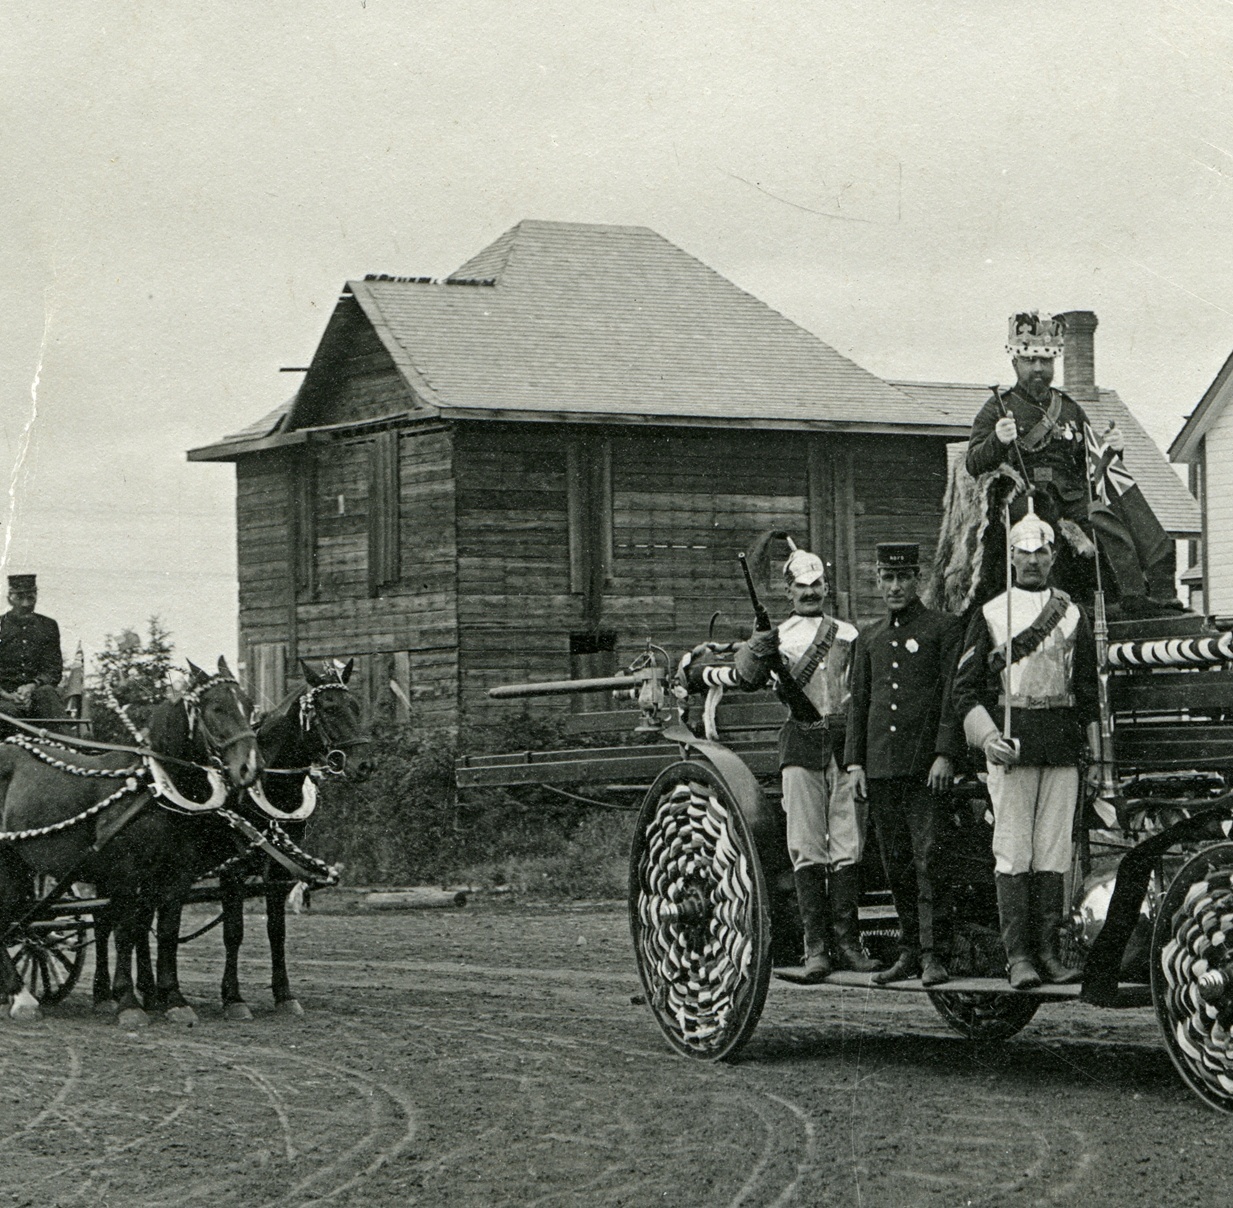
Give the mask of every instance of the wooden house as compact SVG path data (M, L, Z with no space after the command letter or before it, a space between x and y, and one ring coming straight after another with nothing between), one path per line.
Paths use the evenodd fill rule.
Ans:
M1199 501L1202 516L1201 531L1192 547L1190 567L1182 578L1190 590L1192 606L1199 611L1227 617L1233 615L1233 413L1228 405L1233 397L1233 354L1230 355L1169 447L1168 458L1188 467L1190 488Z
M241 652L249 681L264 700L276 697L297 657L357 657L374 699L393 683L427 724L455 725L509 714L484 695L496 683L608 674L653 640L678 655L705 637L713 614L722 611L727 633L748 627L749 610L735 557L768 528L785 528L831 561L836 610L859 621L878 612L872 561L877 541L905 538L933 551L946 475L947 443L964 437L980 398L955 405L945 390L882 381L647 228L523 221L443 280L373 276L347 283L295 398L252 427L188 454L191 460L236 463ZM777 582L769 581L772 612L784 606Z

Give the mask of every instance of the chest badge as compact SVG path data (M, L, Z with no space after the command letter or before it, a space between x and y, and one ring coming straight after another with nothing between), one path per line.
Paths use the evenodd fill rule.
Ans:
M905 643L906 650L911 653L915 653L919 651L920 647L918 641L913 637L907 639Z

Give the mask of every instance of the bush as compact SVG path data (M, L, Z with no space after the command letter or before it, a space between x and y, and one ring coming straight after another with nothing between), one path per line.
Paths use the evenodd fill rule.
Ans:
M306 842L315 855L344 866L344 881L353 884L486 884L553 896L624 897L631 814L603 810L570 801L540 786L472 790L459 797L454 784L454 761L459 750L475 753L550 749L564 745L559 726L521 715L496 726L469 729L457 740L447 731L422 731L416 725L380 723L374 730L373 756L377 770L367 783L329 782L322 789L320 806L310 823Z

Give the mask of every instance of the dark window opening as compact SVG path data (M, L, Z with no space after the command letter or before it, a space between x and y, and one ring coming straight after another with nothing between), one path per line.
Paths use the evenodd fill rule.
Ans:
M591 631L570 634L570 679L591 679L615 675L618 670L616 647L618 635L613 631ZM595 692L582 693L571 697L575 711L593 710L618 707L611 690L602 689Z

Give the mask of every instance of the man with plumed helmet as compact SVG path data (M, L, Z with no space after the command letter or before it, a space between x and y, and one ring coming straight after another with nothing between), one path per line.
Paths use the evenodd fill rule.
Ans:
M877 833L882 860L900 921L899 956L890 969L873 976L879 985L920 975L926 987L941 984L950 978L943 960L945 937L935 873L936 810L939 796L951 787L955 761L964 751L952 711L943 708L963 636L960 618L927 608L918 598L919 546L913 543L882 543L877 546L878 587L888 615L861 631L855 643L844 762L858 799L867 797Z
M1064 354L1064 318L1025 311L1010 317L1008 343L1017 383L1007 391L996 387L973 422L966 458L966 467L973 477L1005 466L1025 479L1036 511L1073 552L1061 587L1089 598L1094 582L1092 533L1112 574L1118 610L1123 617L1149 616L1180 607L1174 596L1175 552L1173 544L1147 506L1137 509L1129 519L1098 500L1090 504L1087 451L1090 422L1081 405L1052 386L1056 358ZM1114 425L1099 438L1119 462L1126 441ZM1011 523L1026 514L1026 495L1011 500Z
M0 710L14 715L53 718L63 716L64 708L57 690L63 671L59 629L55 620L34 611L37 603L37 583L35 574L14 574L8 576L8 593L9 611L0 616Z
M825 614L827 586L823 560L789 542L793 549L784 566L785 588L794 610L777 628L757 632L735 652L735 674L740 687L753 691L773 680L782 697L783 687L771 669L777 651L787 671L817 712L817 722L805 722L789 716L779 735L779 757L788 844L805 941L804 979L819 982L836 967L868 972L880 967L861 949L858 923L859 865L864 850L866 806L854 798L850 779L842 764L843 736L849 693L849 665L857 631L852 625Z
M954 679L953 704L970 745L985 755L994 820L993 848L999 915L1010 983L1017 990L1052 982L1072 982L1080 975L1058 959L1058 933L1065 915L1064 876L1071 866L1073 820L1080 790L1079 766L1100 749L1096 648L1086 615L1062 592L1049 586L1055 536L1051 526L1031 511L1010 529L1013 585L975 612L968 627ZM1009 702L1009 734L1003 732Z

